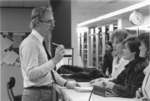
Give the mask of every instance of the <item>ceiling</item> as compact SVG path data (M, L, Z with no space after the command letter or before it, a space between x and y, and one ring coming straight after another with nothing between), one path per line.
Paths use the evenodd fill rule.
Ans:
M39 6L48 5L50 0L0 0L0 7L34 7Z
M113 12L127 7L143 1L145 0L74 0L74 2L72 4L73 12L74 12L72 16L77 18L75 18L76 21L74 22L78 24L91 19L107 14L111 12Z
M95 22L87 25L88 26L97 25L101 25L108 24L116 22L119 18L129 19L129 15L133 12L129 12L115 16L112 17L108 19L104 19L100 21ZM146 16L150 14L150 8L149 10L148 6L142 8L136 11L140 12L143 16Z
M0 0L0 7L33 7L37 6L48 5L50 1L55 1L53 2L58 1L68 1L66 0ZM78 6L82 6L82 8L90 7L91 6L96 5L93 7L99 7L103 5L104 6L107 4L116 4L124 2L128 3L130 3L128 4L142 1L144 0L71 0L71 2L75 2L74 1L82 4ZM84 2L84 6L83 4Z
M83 22L87 20L89 20L102 15L115 11L129 6L140 2L144 0L71 0L72 17L73 21L78 24L79 23ZM55 2L55 4L58 4L54 1L60 1L58 0L0 0L0 7L33 7L47 5L50 3L48 2ZM59 0L62 1L70 1L68 0Z

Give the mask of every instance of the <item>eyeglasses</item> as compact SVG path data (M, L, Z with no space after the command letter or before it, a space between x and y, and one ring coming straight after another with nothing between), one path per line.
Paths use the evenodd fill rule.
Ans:
M54 20L40 20L40 22L45 23L54 23Z
M54 28L55 26L55 20L51 20L53 19L49 20L40 20L40 22L50 25L52 25L50 26Z

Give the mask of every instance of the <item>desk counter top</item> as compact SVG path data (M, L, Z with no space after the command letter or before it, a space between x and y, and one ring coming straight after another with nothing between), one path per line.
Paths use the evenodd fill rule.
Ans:
M68 89L64 87L61 87L57 85L55 85L55 88L58 93L62 96L65 101L89 101L90 93L89 91L87 92L82 92L72 89ZM104 97L92 94L91 100L90 101L136 101L136 99L134 98L127 98L113 97Z

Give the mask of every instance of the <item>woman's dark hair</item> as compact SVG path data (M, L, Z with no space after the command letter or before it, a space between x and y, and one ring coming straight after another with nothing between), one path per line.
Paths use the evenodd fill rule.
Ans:
M142 33L138 36L138 37L140 41L144 43L147 49L146 53L146 57L149 61L150 59L150 33L146 32L148 33L144 32Z
M127 44L127 45L131 52L135 52L135 58L138 58L140 53L140 48L139 50L140 42L137 37L130 37L128 38L124 41L123 40L123 45Z

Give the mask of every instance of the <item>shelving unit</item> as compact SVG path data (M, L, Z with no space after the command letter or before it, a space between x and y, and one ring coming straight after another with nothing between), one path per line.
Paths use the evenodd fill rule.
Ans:
M110 36L113 30L116 29L116 25L111 24L110 26L104 26L92 27L88 27L87 30L83 31L82 29L82 31L78 31L78 42L80 55L83 61L84 66L87 67L92 67L101 68L102 63L105 52L105 43L110 40Z

